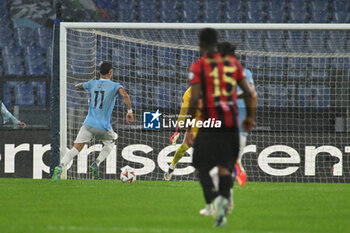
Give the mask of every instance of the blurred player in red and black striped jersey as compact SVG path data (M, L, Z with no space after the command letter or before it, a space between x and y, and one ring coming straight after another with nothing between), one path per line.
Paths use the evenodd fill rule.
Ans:
M233 181L231 174L233 167L237 159L239 150L239 138L236 95L236 90L237 84L243 91L243 96L247 110L247 115L243 122L243 127L245 131L250 131L255 124L255 108L252 107L253 103L252 94L244 74L243 69L238 60L233 56L228 55L224 56L217 51L217 33L215 29L208 28L200 30L199 39L200 52L202 56L199 60L192 64L189 75L190 83L192 88L189 111L189 116L194 116L197 109L198 101L202 98L203 105L202 110L202 120L221 121L221 127L200 128L194 145L193 162L193 166L197 169L207 205L208 206L217 196L217 215L214 226L222 226L226 225L226 209L229 202L230 188ZM208 172L215 166L219 167L219 191L215 193L212 180Z

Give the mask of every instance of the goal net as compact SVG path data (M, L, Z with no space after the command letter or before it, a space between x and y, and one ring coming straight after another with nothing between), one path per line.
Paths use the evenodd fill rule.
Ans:
M169 139L175 128L168 127L170 119L174 119L180 108L183 94L188 87L188 67L199 58L198 45L198 33L201 28L211 26L218 29L220 41L228 41L237 45L236 55L244 67L251 70L259 100L256 117L257 126L249 135L243 158L243 165L246 169L249 181L324 182L350 182L350 152L349 89L350 48L349 33L345 26L337 25L280 25L272 30L265 26L244 25L172 24L124 24L98 23L94 24L74 23L63 23L61 33L61 109L61 157L66 148L71 148L78 132L87 114L90 98L89 93L74 91L75 84L99 78L99 64L103 61L111 61L114 69L113 81L120 82L130 96L133 107L135 122L130 124L125 121L126 108L119 96L112 117L112 127L119 136L114 149L100 168L100 174L103 179L119 179L120 169L126 165L134 168L139 180L161 180L171 161L177 146L170 145ZM103 146L100 141L91 141L69 166L67 173L68 179L92 179L88 168ZM174 180L195 180L194 168L190 166L192 149L180 160L175 171ZM161 129L144 129L144 115L158 110L161 114Z

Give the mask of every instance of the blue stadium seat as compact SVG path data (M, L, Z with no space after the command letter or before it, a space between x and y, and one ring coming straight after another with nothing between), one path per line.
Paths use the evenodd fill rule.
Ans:
M224 3L224 9L229 9L231 11L241 11L242 9L242 0L225 0Z
M3 47L2 51L2 55L5 56L16 56L20 57L21 56L21 52L20 48L19 48L15 46L5 46L7 47Z
M246 4L246 8L247 12L259 12L264 11L265 5L265 0L254 0L252 1L247 1Z
M38 57L42 57L42 49L33 47L26 47L22 50L24 50L24 56L27 57L34 58Z
M346 31L342 30L338 31L340 30L335 30L333 31L334 30L328 32L328 34L329 38L335 41L340 40L344 40L344 38L348 38L347 33Z
M271 56L267 56L266 59L266 67L271 68L280 68L282 69L286 67L287 65L287 57Z
M15 88L18 83L18 82L13 81L11 82L7 81L9 82L4 82L3 87L3 96L2 100L4 104L4 105L8 107L16 104L15 101L16 92L15 94Z
M135 0L117 0L117 8L119 9L128 10L135 9Z
M35 46L35 44L34 33L32 29L28 28L17 27L16 29L15 27L15 39L19 47L23 48L28 46L31 47Z
M325 46L325 41L316 40L316 41L311 40L307 40L307 48L309 52L318 53L323 53L327 51L326 47Z
M309 108L311 107L315 109L321 109L328 108L330 105L329 101L330 97L329 95L330 93L329 88L323 85L313 85L311 86L303 86L299 87L299 106L302 107Z
M18 82L15 88L15 101L16 105L25 106L33 106L34 104L34 98L33 91L32 87L31 82Z
M149 78L153 77L155 75L155 71L151 69L139 68L141 69L137 69L136 72L136 76L139 78L147 78L145 77Z
M140 22L158 22L158 15L155 13L156 9L143 9L139 8L139 18Z
M265 22L265 5L264 0L259 0L257 1L248 1L246 5L246 22L253 23L261 23Z
M224 18L224 22L229 23L242 23L243 21L242 16L243 18L243 14L241 10L234 10L226 8L225 7Z
M50 46L46 51L46 67L49 75L51 75L52 67L52 49Z
M143 45L145 46L140 46L136 48L135 55L135 65L138 66L149 67L153 66L153 50L152 46Z
M29 52L27 51L30 50L29 46L25 51L25 60L26 74L32 76L38 76L46 74L46 70L44 67L44 63L41 51L33 51Z
M11 34L10 35L7 31L6 33L0 33L0 48L3 48L7 46L14 46L14 44L15 44Z
M217 23L221 22L221 3L216 0L205 0L203 3L203 12L202 10L203 18L203 22L208 23Z
M200 9L200 0L192 0L190 1L186 0L182 0L182 6L183 10L187 9L191 9L198 10Z
M285 11L268 11L267 18L267 22L270 23L285 23L286 21L286 15Z
M199 54L198 51L191 50L187 50L183 49L180 52L180 58L179 56L180 61L180 65L185 68L188 69L192 64L194 62L199 58Z
M136 19L136 12L133 8L129 10L121 9L118 8L117 13L117 21L120 22L134 22L138 21Z
M300 69L306 69L308 65L308 58L304 57L289 57L288 60L288 67L291 69L295 69L293 68Z
M289 70L288 73L288 78L293 79L298 79L307 77L307 72L303 70Z
M173 91L177 89L177 85L172 83L160 83L156 86L154 86L153 93L153 99L155 107L160 108L172 108L176 106L178 104L174 102L177 100L176 99L175 92Z
M285 50L284 46L283 45L283 40L276 38L272 38L274 39L266 39L265 42L265 48L267 51L276 52L284 52Z
M329 78L329 75L327 71L317 70L312 70L311 74L311 78L317 79L318 80L325 79Z
M263 56L251 55L247 55L245 58L245 67L249 69L254 68L260 68L264 67L264 58Z
M308 5L308 1L293 0L289 0L289 9L292 11L302 11L307 9Z
M113 75L117 77L135 77L135 72L132 71L128 68L123 68L119 67L117 68L114 67L113 71Z
M303 41L302 40L294 39L286 39L285 42L285 46L287 50L287 51L292 52L305 52L305 45Z
M161 10L160 13L160 22L179 22L179 16L178 18L177 8L175 9L169 9Z
M313 11L328 11L329 1L330 0L314 0L312 1L311 2L310 9L311 13Z
M198 0L194 0L190 1L186 0L182 0L182 8L183 22L192 23L200 22L200 1Z
M139 32L139 38L151 41L156 41L160 40L158 38L158 30L148 29L150 30L138 30Z
M277 12L277 11L282 12L284 12L286 8L286 0L269 0L268 3L267 9L268 11L272 11Z
M333 18L332 23L350 23L350 16L349 11L338 11L333 13Z
M313 68L317 68L328 69L330 64L330 58L322 57L313 57L311 60L311 67Z
M332 3L333 1L333 6L332 8L333 12L340 11L349 11L350 9L350 2L347 0L333 0Z
M161 66L169 66L173 68L177 67L176 66L176 55L177 53L176 49L166 48L160 47L158 50L158 65Z
M350 58L348 57L334 57L336 58L332 58L331 63L332 64L331 67L335 69L349 69L350 67Z
M189 45L198 45L198 37L194 35L198 35L199 31L200 30L181 30L179 31L181 35L180 37L181 41L182 44Z
M158 11L157 10L156 8L157 4L157 0L141 0L143 1L139 1L138 4L139 9L143 10L146 9L150 9Z
M37 103L35 103L39 106L46 106L46 82L32 82L31 84L34 97Z
M247 11L246 18L246 22L249 23L264 23L266 22L265 15L264 11L258 13L253 11L249 11L248 13Z
M308 16L306 8L303 8L299 10L293 10L289 9L289 18L288 22L291 23L308 23Z
M290 30L289 32L288 30L287 36L289 39L293 39L304 40L305 33L304 31Z
M333 53L335 52L342 53L347 50L346 47L346 45L343 39L342 38L338 38L337 40L333 39L330 39L326 41L326 44L328 52Z
M270 31L266 31L266 34L267 38L274 39L284 39L285 35L284 36L284 31L280 30L268 30Z
M0 14L1 16L0 17L5 17L3 18L8 17L8 11L6 7L0 7Z
M263 49L263 39L261 38L253 38L247 37L249 38L246 38L244 42L244 46L245 50L249 50L262 51Z
M122 83L123 88L126 90L130 97L134 109L139 109L142 107L143 99L145 98L142 93L142 85L139 83L135 83L126 82ZM117 106L121 108L126 108L125 104L124 103L123 98L120 97L122 96L118 96Z
M160 21L163 22L179 22L179 16L178 11L179 13L177 1L169 0L162 0L164 1L160 1Z
M260 30L247 30L245 34L246 40L247 38L252 39L263 40L264 38L264 32Z
M191 9L187 9L185 10L184 8L183 13L183 22L188 23L199 23L200 21L200 12L199 10Z
M268 105L268 107L277 108L283 108L287 106L288 90L288 88L280 84L268 84L267 86L267 90L269 94Z
M266 76L270 78L281 78L285 77L284 72L281 70L266 70Z
M7 75L22 75L24 74L24 70L21 62L21 58L22 57L13 55L14 56L3 56L3 63L6 76Z
M312 11L310 17L310 22L313 23L329 23L329 19L328 12L327 10L325 11Z
M180 41L179 35L179 31L177 30L160 30L159 33L160 33L160 37L162 42L171 43L178 43L179 39Z
M203 22L206 23L220 23L221 21L221 11L218 11L210 9L205 9L207 10L203 10Z
M232 43L236 45L240 48L241 47L243 43L242 38L243 32L240 30L224 30L223 35L224 41L227 41Z
M0 76L4 75L3 74L3 70L1 64L0 66Z
M317 41L325 41L326 39L326 31L307 31L307 35L306 33L307 39Z
M131 48L127 46L123 46L118 48L112 49L112 60L113 66L130 66L132 63L132 52Z
M37 47L44 49L45 49L50 46L51 46L52 42L52 33L53 33L52 29L45 27L39 27L35 29L35 35L37 43Z

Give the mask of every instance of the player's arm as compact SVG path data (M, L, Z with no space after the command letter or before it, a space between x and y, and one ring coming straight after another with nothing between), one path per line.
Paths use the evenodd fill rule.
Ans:
M127 122L133 122L134 120L132 110L132 106L130 98L128 94L125 90L124 88L119 88L118 93L119 91L119 93L123 98L123 100L125 104L126 105L128 110L126 111L128 111L126 117Z
M246 132L250 131L255 125L255 112L256 102L254 105L254 100L251 88L250 88L248 83L245 78L238 80L238 84L239 86L243 91L242 97L244 100L246 108L247 114L247 115L242 124L243 124L243 130Z
M196 112L198 108L198 103L201 97L201 88L199 83L197 83L190 86L192 87L191 91L191 95L189 107L188 114L191 120L194 118L195 118Z
M1 103L1 115L2 115L5 122L9 120L10 118L13 123L18 125L22 127L23 128L27 127L26 126L26 123L20 121L9 112L3 103Z
M84 90L83 85L83 83L80 83L75 85L75 90Z
M188 100L185 100L185 97L184 100L181 106L181 107L177 122L178 122L178 124L175 133L171 136L170 140L171 144L176 145L176 142L180 135L180 130L181 132L182 127L179 126L180 122L183 122L183 125L185 125L185 122L188 110L189 104L188 105Z
M254 84L250 83L249 82L249 86L252 94L253 102L253 107L256 108L258 101L258 96L256 91L255 88ZM241 93L238 96L237 94L237 98L243 98L243 95L245 94Z

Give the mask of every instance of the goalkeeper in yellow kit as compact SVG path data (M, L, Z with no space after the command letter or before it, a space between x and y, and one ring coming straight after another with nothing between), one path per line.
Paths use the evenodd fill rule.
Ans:
M169 181L171 178L175 169L176 165L181 158L183 157L186 152L193 144L193 140L188 137L187 136L187 129L186 131L183 142L180 146L176 151L173 159L170 165L168 170L164 175L164 180ZM185 122L187 115L187 113L189 106L191 94L191 87L189 87L186 91L183 96L183 102L181 108L180 113L178 117L178 122L182 122L181 121ZM175 133L172 136L170 140L171 144L176 145L176 142L180 135L179 130L180 130L179 126L178 126ZM199 129L195 126L191 128L192 135L193 133L193 138L195 138ZM195 117L195 121L197 122L200 118L201 112L198 110Z

